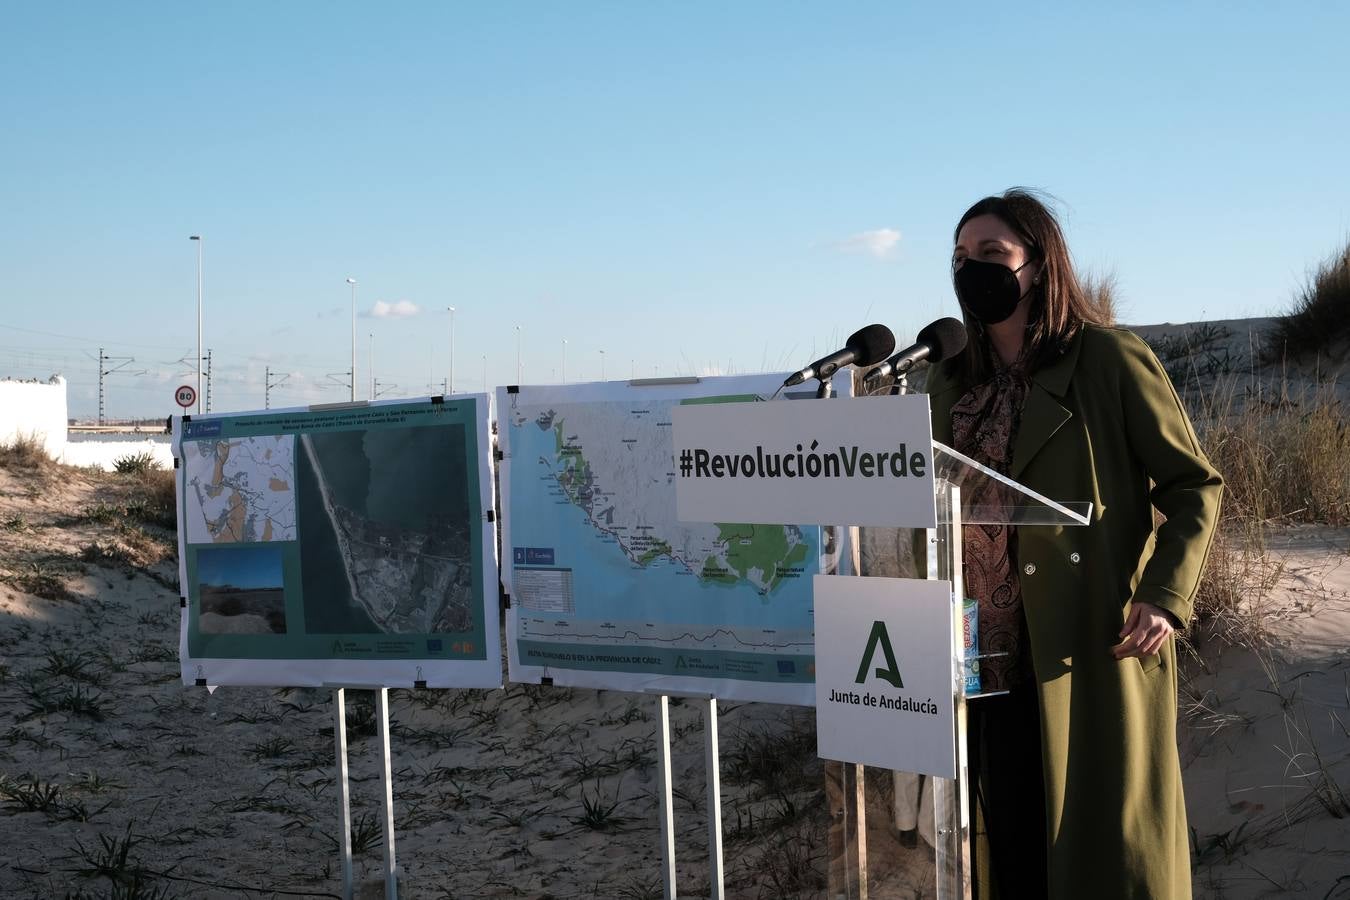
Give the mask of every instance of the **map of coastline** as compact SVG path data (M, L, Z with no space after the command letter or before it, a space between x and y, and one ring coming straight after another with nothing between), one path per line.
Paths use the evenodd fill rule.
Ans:
M312 433L299 436L300 503L305 524L300 547L306 629L311 633L459 634L475 630L475 594L470 514L462 424L427 427Z
M553 458L541 460L551 473L563 498L584 511L592 526L611 539L636 566L643 567L667 557L701 580L728 586L750 586L761 595L770 595L788 580L799 579L813 551L800 528L793 525L693 524L676 521L673 497L675 478L669 416L670 402L576 404L561 410L554 405L531 416L517 407L512 427L533 427L552 434Z
M183 447L186 487L187 542L195 544L285 541L296 540L296 522L294 438L290 436L264 436L223 440L184 441Z
M681 405L759 400L779 386L772 376L721 376L692 382L622 383L505 388L498 394L504 459L501 486L506 507L503 527L504 585L509 595L507 620L513 679L622 690L708 691L723 698L809 705L813 698L814 614L813 575L834 569L834 549L820 526L683 522L678 518L673 419Z

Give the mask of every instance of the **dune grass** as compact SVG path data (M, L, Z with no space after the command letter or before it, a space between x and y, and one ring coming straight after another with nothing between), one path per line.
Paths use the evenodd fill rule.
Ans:
M1207 454L1224 476L1226 517L1269 522L1308 523L1341 526L1350 524L1350 424L1334 383L1324 382L1291 395L1287 385L1267 393L1258 390L1254 395L1239 397L1239 379L1219 379L1209 396L1202 399L1191 412Z
M1275 329L1267 347L1268 358L1273 361L1303 358L1337 352L1337 344L1350 338L1350 239L1344 246L1317 265L1297 291L1291 309L1277 320Z
M1194 605L1197 621L1212 625L1228 642L1256 648L1265 642L1264 599L1280 576L1279 568L1266 551L1266 529L1277 524L1350 526L1350 427L1333 382L1326 382L1293 393L1286 382L1267 389L1235 375L1216 378L1208 390L1188 392L1189 411L1206 454L1226 480L1219 531Z
M56 465L47 454L44 441L34 434L17 436L7 443L0 443L0 468L31 472L44 472Z

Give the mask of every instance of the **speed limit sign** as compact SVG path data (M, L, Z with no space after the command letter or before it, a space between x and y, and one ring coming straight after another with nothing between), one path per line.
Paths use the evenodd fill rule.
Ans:
M196 390L191 385L180 385L175 392L175 399L178 404L185 409L189 408L196 402L197 396Z

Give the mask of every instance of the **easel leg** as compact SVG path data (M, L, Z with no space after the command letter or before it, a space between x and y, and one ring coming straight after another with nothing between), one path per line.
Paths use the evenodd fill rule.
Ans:
M658 745L659 749L658 765L660 830L663 871L662 879L664 900L676 900L676 882L673 807L673 787L671 767L669 697L662 694L658 699L659 707Z
M722 837L719 754L718 743L717 702L715 698L710 698L706 701L705 714L705 762L707 770L710 872L711 900L724 900L724 867Z
M337 780L340 803L340 861L342 885L342 897L346 900L352 900L354 888L352 862L350 794L345 707L345 689L339 688L333 691L335 744L337 771Z
M390 749L388 705L388 688L379 688L376 692L376 698L382 791L382 819L384 842L384 874L386 889L386 900L397 900L397 871L393 811L391 754Z

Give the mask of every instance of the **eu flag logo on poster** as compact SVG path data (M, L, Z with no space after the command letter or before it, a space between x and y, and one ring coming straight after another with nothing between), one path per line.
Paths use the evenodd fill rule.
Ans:
M795 673L795 662L790 660L777 660L777 670L780 675L790 675Z
M428 639L426 642L428 652L433 652L437 653L442 652L443 647L443 643L441 639Z

